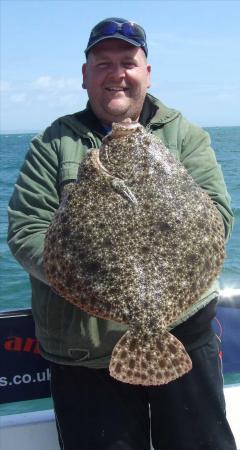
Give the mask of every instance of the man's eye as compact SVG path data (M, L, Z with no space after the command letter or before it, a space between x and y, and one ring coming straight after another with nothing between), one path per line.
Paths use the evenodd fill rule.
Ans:
M126 62L122 65L126 68L130 68L128 69L135 67L135 64L132 62Z
M97 67L101 69L101 68L105 68L108 67L108 63L106 62L101 62L103 63L99 63L98 62Z

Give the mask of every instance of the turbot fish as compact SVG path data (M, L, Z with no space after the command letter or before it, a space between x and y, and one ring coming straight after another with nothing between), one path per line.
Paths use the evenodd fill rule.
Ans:
M223 264L225 252L224 226L220 214L208 194L199 186L159 139L148 132L140 124L127 121L113 125L111 133L104 138L100 149L90 149L80 165L77 180L67 190L48 230L45 238L44 265L47 278L54 289L68 301L90 314L101 318L125 323L128 329L113 349L109 368L111 376L123 382L142 385L160 385L168 383L186 374L192 367L192 362L182 343L170 333L171 325L185 317L218 275Z

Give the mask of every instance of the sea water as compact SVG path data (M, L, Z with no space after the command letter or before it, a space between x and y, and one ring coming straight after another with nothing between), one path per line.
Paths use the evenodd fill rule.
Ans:
M1 293L0 302L0 311L19 308L30 307L31 299L31 294L28 276L12 256L6 242L7 230L7 207L11 194L30 142L35 134L0 134L0 157L1 161L0 166L0 174L1 186L0 195L1 199L0 208L0 261L1 265L0 276L0 289ZM231 237L227 245L227 255L220 279L221 288L240 288L240 177L240 127L214 127L210 128L206 128L212 139L212 145L215 151L218 162L221 166L227 187L232 200L232 206L235 218L235 226ZM0 405L0 414L5 413L22 412L26 410L41 409L51 405L47 399L31 402L22 402L18 404L6 405Z
M6 242L7 228L7 206L22 163L29 146L30 141L34 135L32 134L0 134L1 162L0 166L1 180L1 187L0 194L1 198L0 209L0 223L1 227L0 242L1 259L0 282L1 295L0 304L0 310L29 307L31 295L28 276L12 256ZM231 196L235 222L234 230L227 246L227 255L222 273L220 279L221 287L240 288L240 180L240 127L215 127L206 129L210 134L217 159L222 169L228 190Z

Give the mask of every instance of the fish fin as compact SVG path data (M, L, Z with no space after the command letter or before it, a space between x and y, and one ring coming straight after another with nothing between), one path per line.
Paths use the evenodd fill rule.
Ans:
M120 381L132 384L150 386L161 385L166 384L182 376L191 370L192 366L191 360L184 347L180 341L170 333L166 331L160 335L154 336L149 339L139 339L127 331L122 337L113 349L109 370L110 370L110 375Z
M126 185L125 181L117 177L112 179L111 184L114 190L124 198L134 205L137 205L138 202L135 196L128 186Z

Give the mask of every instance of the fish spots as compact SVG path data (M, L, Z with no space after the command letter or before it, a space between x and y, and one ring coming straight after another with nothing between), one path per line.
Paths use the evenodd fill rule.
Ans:
M166 364L165 360L161 359L160 361L159 359L159 367L161 368L165 368Z
M113 244L112 245L112 240L108 237L106 237L102 242L103 248L108 248L108 249L112 248Z
M172 227L169 223L165 222L161 222L160 220L160 222L156 222L152 227L154 231L164 233L170 233L168 232L172 231Z
M101 221L98 222L98 227L100 230L104 230L106 227L106 223Z
M62 224L66 224L67 223L69 219L68 220L68 215L66 213L62 213L59 218L59 220ZM69 194L68 200L69 199L71 198Z
M167 370L164 372L164 374L166 379L168 379L172 377L172 375L171 371Z
M150 246L147 246L145 245L141 247L140 252L144 255L150 254L148 253L151 251Z
M181 308L184 304L184 299L183 298L179 298L178 303L179 307Z
M173 359L173 365L177 367L181 364L181 359L176 357L176 358Z
M212 247L215 252L218 252L219 250L219 245L217 243L213 242Z
M78 257L80 261L82 261L88 258L89 256L89 255L88 251L83 248L77 250L78 252L77 258Z
M206 226L206 222L202 219L198 219L196 222L196 226L201 229L203 229L206 231L204 232L209 232L209 228Z
M149 328L152 329L156 329L158 324L158 319L156 317L152 317L151 319L150 317L149 324Z
M197 263L198 259L197 255L193 253L189 254L186 257L186 263L190 265L193 264Z
M88 275L94 275L102 271L102 267L100 263L97 261L92 261L85 264L85 271L86 271Z
M149 376L152 377L154 374L155 373L153 368L151 368L147 371Z
M161 341L158 339L156 343L157 347L160 352L163 352L164 351L164 347Z
M170 294L174 294L176 289L175 282L171 282L171 284L169 286L169 292Z
M127 350L122 350L121 355L120 353L120 357L123 361L124 360L126 359L128 355L126 351Z
M177 351L177 346L172 343L169 344L169 349L172 354L175 354Z
M122 364L119 362L118 361L115 367L115 369L116 373L120 373L122 368Z
M129 361L129 367L130 369L134 369L135 367L135 361L132 357Z
M152 360L151 359L152 356L150 351L147 351L145 354L145 358L147 362L148 360L148 362Z
M141 380L141 373L137 371L134 371L134 378L140 382Z
M145 360L142 360L141 362L141 366L144 372L146 370L148 366Z
M65 239L69 237L70 235L70 230L69 228L65 226L65 227L62 228L62 232L61 235L62 239Z
M132 352L136 349L137 345L137 341L136 339L132 339L129 346L129 351Z
M146 382L148 378L148 374L144 372L142 373L140 373L140 377L139 377L140 379L140 383L138 384L143 384L143 386Z

